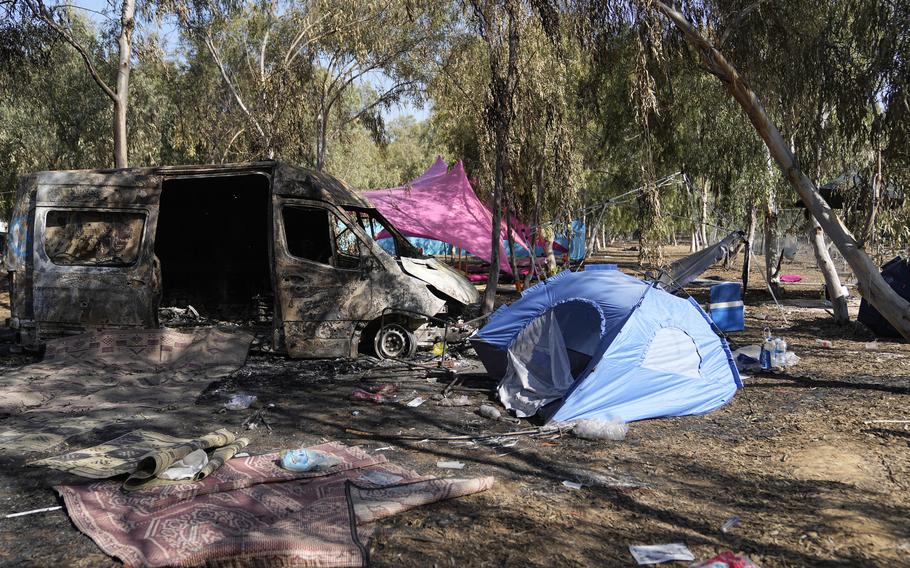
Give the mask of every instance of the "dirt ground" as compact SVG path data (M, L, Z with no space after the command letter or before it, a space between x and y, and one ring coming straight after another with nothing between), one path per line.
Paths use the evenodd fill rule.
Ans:
M778 308L755 271L747 298L747 330L728 335L734 346L757 343L764 326L785 337L802 361L787 374L760 373L749 377L730 405L707 415L632 422L625 441L591 442L569 436L520 437L515 444L377 440L352 433L347 429L424 436L509 431L530 426L491 421L475 414L494 387L469 353L458 360L457 372L463 376L471 406L446 408L432 399L414 409L403 404L417 395L428 397L442 392L447 380L416 367L367 359L352 361L297 361L253 353L244 367L230 377L188 392L187 403L153 422L140 415L69 442L48 455L100 442L139 427L180 435L197 433L221 426L238 428L252 410L217 413L231 393L257 394L273 430L253 430L252 454L335 439L385 453L391 461L443 477L495 475L497 486L485 493L416 509L383 521L370 547L375 566L632 566L628 545L684 542L700 560L727 549L745 553L764 566L910 566L910 425L871 420L907 420L910 397L910 347L902 342L879 341L876 349L865 348L873 338L862 326L834 327L819 298L820 279L803 252L785 271L803 275L803 282L786 286ZM59 511L0 521L0 564L19 566L116 566L120 563L106 556ZM51 485L85 481L56 471L25 467L23 462L42 456L0 455L0 515L59 504ZM398 383L401 402L376 405L353 401L348 397L355 387L383 382ZM636 252L616 246L603 258L634 274ZM6 351L0 358L0 374L33 359ZM439 459L465 462L461 472L436 468ZM704 277L739 278L737 269L710 271ZM719 527L734 514L743 520L725 534ZM689 290L703 305L707 300L707 287ZM816 338L831 339L832 350L815 345ZM564 480L581 482L582 490L562 486ZM850 306L854 318L859 304L855 298ZM9 302L0 296L0 310Z

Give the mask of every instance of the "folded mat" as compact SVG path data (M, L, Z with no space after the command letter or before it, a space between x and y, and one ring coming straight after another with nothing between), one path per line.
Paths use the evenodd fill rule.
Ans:
M365 542L373 532L372 522L417 506L486 490L492 486L493 478L443 479L421 476L413 471L388 463L384 455L370 456L361 450L333 442L311 448L337 456L342 462L326 471L296 473L281 469L278 453L232 459L200 482L163 485L124 494L117 482L105 481L82 486L55 486L64 500L67 511L76 526L95 541L102 550L132 566L195 566L199 565L340 567L365 565L369 560Z
M31 462L27 465L48 467L94 479L103 479L127 473L131 474L125 485L126 490L136 489L154 480L155 476L196 449L211 450L210 461L195 479L200 479L213 472L248 443L245 438L237 439L235 435L226 429L220 429L194 439L179 438L151 431L136 430L99 445Z

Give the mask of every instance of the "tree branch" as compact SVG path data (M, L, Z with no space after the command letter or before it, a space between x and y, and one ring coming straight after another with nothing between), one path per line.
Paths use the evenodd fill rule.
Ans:
M253 124L264 141L266 138L265 133L257 119L253 115L244 102L242 97L230 78L226 69L217 52L210 35L206 34L204 37L204 41L212 56L224 80L236 101L242 110Z
M119 99L116 93L101 77L96 68L87 49L80 43L75 38L70 31L55 21L52 10L48 9L41 0L28 0L25 2L33 16L44 22L79 53L88 71L93 79L111 101L115 102Z

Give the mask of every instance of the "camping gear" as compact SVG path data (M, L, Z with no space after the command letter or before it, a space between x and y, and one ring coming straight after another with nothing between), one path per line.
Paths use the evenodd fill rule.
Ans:
M343 567L368 565L367 541L373 531L375 521L421 505L483 491L493 486L493 478L445 479L427 477L387 462L385 455L369 455L360 449L332 442L310 448L336 457L341 462L334 470L297 473L280 468L278 453L232 459L216 472L199 483L180 483L124 495L116 482L108 481L85 485L56 487L74 524L107 554L118 557L128 566L184 566L195 565ZM390 485L386 480L400 480Z
M711 286L709 310L711 318L717 327L722 331L740 331L744 329L744 305L741 292L741 284L737 282L726 282Z
M487 262L491 260L492 215L485 205L478 199L467 178L462 162L458 161L450 170L442 157L437 157L435 163L423 174L405 186L371 191L364 194L384 216L406 237L417 237L442 241L469 252ZM500 268L511 275L511 267L504 247L500 246ZM516 231L513 237L516 245L528 250L528 246ZM384 231L375 236L379 240L388 236ZM505 222L500 237L506 239Z
M881 274L885 281L903 298L910 301L910 257L906 258L897 256L882 267ZM879 337L901 337L897 331L864 297L861 302L857 320L865 325Z
M638 420L654 417L706 413L727 403L742 385L725 340L714 333L708 318L695 301L676 297L655 286L618 271L564 272L528 289L521 299L492 313L489 323L470 340L490 376L502 379L497 390L501 403L521 417L539 414L550 421L562 422L588 418Z
M674 293L690 283L714 264L722 260L729 255L738 242L745 241L745 233L741 231L733 231L719 242L704 249L682 258L672 263L667 271L662 271L656 278L668 292Z

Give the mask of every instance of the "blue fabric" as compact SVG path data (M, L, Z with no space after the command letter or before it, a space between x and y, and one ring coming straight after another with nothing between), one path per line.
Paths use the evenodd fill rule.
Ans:
M687 300L673 296L657 288L651 288L633 314L596 362L590 374L577 381L566 395L563 404L553 417L553 421L570 421L584 418L621 419L631 421L662 416L676 416L707 413L729 402L737 391L739 378L720 339L700 312ZM671 327L682 331L692 339L701 361L697 378L663 370L648 369L641 365L658 330Z
M444 242L432 239L416 237L406 237L408 241L416 247L423 250L424 254L429 255L447 255L452 253L452 245ZM394 254L394 240L390 236L376 241L382 248L391 254Z
M529 323L549 310L554 309L568 349L593 356L563 398L550 421L569 421L587 418L638 420L662 416L676 416L709 412L729 402L741 384L726 343L712 329L710 320L696 303L677 297L617 270L587 272L564 272L525 291L521 299L496 311L487 325L472 338L487 369L502 369L508 348Z
M564 234L556 237L557 242L569 250L569 254L570 260L576 261L584 258L586 254L586 245L585 241L586 227L583 221L579 220L573 220L571 227L571 231L573 235L570 243L568 236Z

